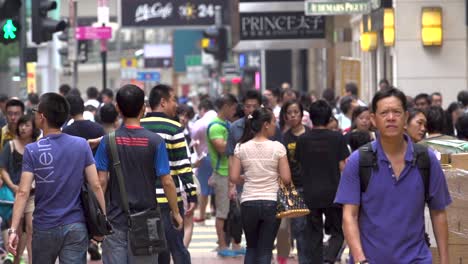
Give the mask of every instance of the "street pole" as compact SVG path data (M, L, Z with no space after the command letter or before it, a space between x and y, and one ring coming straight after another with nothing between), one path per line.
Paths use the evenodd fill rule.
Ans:
M222 89L221 79L222 69L222 62L218 60L215 62L217 63L216 68L216 76L215 80L217 91L218 94L222 94L223 90ZM216 6L215 9L215 23L216 27L220 27L223 26L222 21L222 13L221 6Z
M107 40L105 39L101 39L100 44L101 55L102 65L102 90L106 89L107 87L107 49L108 51L107 44ZM108 0L98 0L98 8L97 13L98 21L104 28L109 22L109 13Z
M107 83L106 85L107 79L107 41L106 39L102 39L101 42L101 51L102 69L102 90L106 89L107 87ZM106 24L102 24L103 28L105 25Z
M68 37L70 42L69 44L69 48L68 52L69 60L72 65L72 88L78 88L78 63L77 52L78 54L77 41L75 35L77 25L76 21L77 13L77 0L69 0L69 22L70 32Z
M25 88L27 91L26 78L26 57L25 53L27 48L27 35L26 37L27 31L25 27L20 33L19 38L20 51L19 58L19 71L21 82L21 89ZM26 4L24 1L21 5L19 13L20 20L20 24L22 25L26 25Z

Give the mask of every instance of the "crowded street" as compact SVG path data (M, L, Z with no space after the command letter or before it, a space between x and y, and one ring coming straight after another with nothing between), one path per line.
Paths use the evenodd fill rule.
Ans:
M112 0L0 0L0 233L0 264L370 264L468 264L468 0Z

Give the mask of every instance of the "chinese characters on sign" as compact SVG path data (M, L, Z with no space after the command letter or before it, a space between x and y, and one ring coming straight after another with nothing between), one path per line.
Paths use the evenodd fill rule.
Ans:
M302 12L264 12L260 13L240 13L240 40L250 40L283 39L298 39L321 38L325 38L325 21L324 17L318 16L307 16Z

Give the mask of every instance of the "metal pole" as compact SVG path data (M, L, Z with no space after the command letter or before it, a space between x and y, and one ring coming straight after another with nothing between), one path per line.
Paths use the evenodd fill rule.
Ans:
M102 69L102 84L103 82L102 90L106 89L107 87L107 83L106 85L107 79L107 57L107 40L101 40L101 51ZM103 26L105 26L104 23Z
M75 34L77 25L76 21L77 13L77 0L70 0L69 3L69 28L70 26L69 35L69 41L72 43L69 43L69 61L71 62L72 66L72 87L74 88L78 88L78 60L77 56L78 52L77 45L77 41L75 37Z
M27 30L23 29L25 30L21 30L21 32L19 36L19 43L21 52L20 53L20 66L19 68L20 72L20 76L22 83L25 83L26 71L26 61L25 54L27 46L27 40L26 33L27 35ZM26 4L24 1L21 5L20 12L19 10L20 24L22 25L26 25Z
M217 62L215 83L216 83L216 87L218 91L215 91L219 94L222 94L223 92L221 81L222 69L222 62L218 60ZM215 23L216 27L222 27L222 13L221 6L216 6L215 9Z

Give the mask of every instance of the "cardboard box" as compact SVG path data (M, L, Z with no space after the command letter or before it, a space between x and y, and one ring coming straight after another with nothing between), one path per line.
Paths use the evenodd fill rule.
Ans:
M452 167L461 169L466 170L468 170L468 153L461 153L459 154L452 154L451 157L451 163Z
M449 245L449 250L448 248L449 256L449 263L452 264L468 264L468 245ZM438 248L431 248L431 252L433 257L433 264L438 264L440 263L439 256L437 249Z

